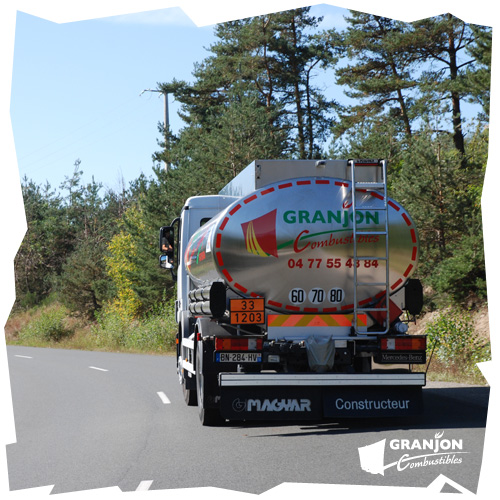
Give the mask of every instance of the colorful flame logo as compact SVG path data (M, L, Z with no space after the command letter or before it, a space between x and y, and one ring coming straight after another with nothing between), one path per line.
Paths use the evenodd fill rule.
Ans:
M241 224L245 240L246 248L248 252L261 257L266 257L273 256L278 258L277 242L276 237L276 219L277 209L245 223Z

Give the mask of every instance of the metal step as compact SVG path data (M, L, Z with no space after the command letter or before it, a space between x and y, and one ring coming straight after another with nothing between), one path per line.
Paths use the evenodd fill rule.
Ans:
M358 230L356 234L359 235L385 235L388 233L385 231L372 231Z
M355 184L355 188L358 189L384 189L385 185L384 183L372 182L356 182Z
M387 261L388 259L387 257L373 256L359 256L358 254L357 259L358 260L376 260Z

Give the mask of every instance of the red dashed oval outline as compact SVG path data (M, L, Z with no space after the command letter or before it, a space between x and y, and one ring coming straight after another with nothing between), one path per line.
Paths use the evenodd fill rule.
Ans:
M239 201L228 213L216 230L216 260L220 270L230 287L245 295L255 298L261 298L262 296L254 292L249 291L246 287L235 281L230 273L224 266L222 255L220 251L221 246L222 234L230 218L242 208L242 203L246 205L258 199L259 195L263 196L292 187L310 186L313 180L306 180L302 179L277 185L278 190L274 187L260 190L243 200L243 202ZM311 307L300 308L300 307L271 300L266 300L267 305L271 308L285 309L285 311L311 313L329 313L340 312L354 309L354 304L350 304L339 307L327 307L322 309ZM392 200L388 200L387 206L402 214L400 214L410 229L413 246L411 259L412 263L408 267L402 276L407 277L416 265L418 253L417 238L415 229L411 221L406 213L401 211L402 207L398 205ZM328 186L332 184L339 187L352 187L350 182L326 179L315 179L314 184L319 185ZM384 296L383 291L372 297L359 301L357 305L362 306ZM364 189L357 191L367 192L379 200L385 198L377 191L368 191ZM400 278L389 287L393 291L401 285L404 279Z

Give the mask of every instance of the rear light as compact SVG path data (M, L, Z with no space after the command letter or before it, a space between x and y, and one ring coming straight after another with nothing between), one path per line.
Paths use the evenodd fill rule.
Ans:
M261 338L215 338L215 351L247 351L258 350L262 349L262 344L263 342Z
M408 336L410 337L392 338L387 338L385 337L381 339L381 350L391 350L414 351L426 351L426 337Z

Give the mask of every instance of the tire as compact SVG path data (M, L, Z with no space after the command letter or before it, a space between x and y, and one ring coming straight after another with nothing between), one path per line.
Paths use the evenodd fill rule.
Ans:
M199 341L196 352L196 381L197 389L196 393L197 399L199 417L203 426L219 426L223 424L224 420L221 416L219 410L216 408L206 408L206 398L207 394L205 390L205 378L206 376L203 372L203 343Z

